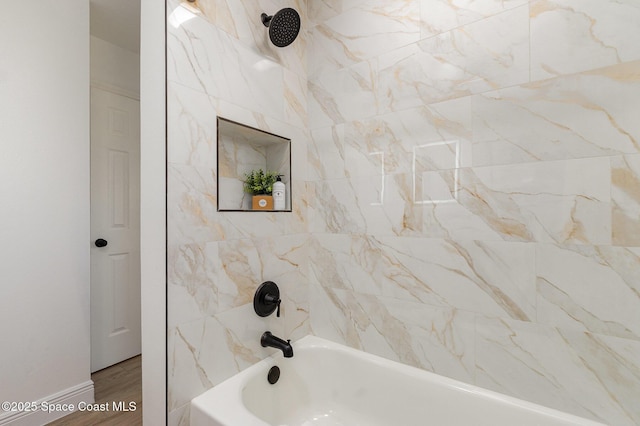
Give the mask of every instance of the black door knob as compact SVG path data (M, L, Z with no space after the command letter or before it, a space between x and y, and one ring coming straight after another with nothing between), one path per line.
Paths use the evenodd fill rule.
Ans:
M108 242L105 240L101 238L100 238L95 241L95 246L99 247L103 247L107 246Z

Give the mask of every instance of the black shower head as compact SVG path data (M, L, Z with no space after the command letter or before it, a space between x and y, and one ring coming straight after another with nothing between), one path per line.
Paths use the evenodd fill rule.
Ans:
M299 32L301 24L300 16L297 11L291 8L284 8L272 16L268 16L264 12L261 16L263 24L269 28L269 36L272 43L278 47L284 47L290 45L296 38Z

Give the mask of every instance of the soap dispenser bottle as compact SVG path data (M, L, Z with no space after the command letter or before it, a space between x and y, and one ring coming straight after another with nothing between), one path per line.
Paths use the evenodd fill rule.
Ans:
M282 175L278 175L276 181L273 185L273 189L272 193L274 202L274 210L285 210L286 204L286 188L285 184L281 180Z

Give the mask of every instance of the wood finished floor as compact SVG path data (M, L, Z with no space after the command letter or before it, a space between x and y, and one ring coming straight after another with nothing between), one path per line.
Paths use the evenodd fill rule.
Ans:
M91 375L94 384L96 404L107 403L111 411L105 412L76 412L48 424L50 425L83 426L95 425L114 426L131 426L142 425L142 400L141 355L96 372ZM113 402L123 401L126 407L131 401L136 403L136 411L118 412L111 409Z

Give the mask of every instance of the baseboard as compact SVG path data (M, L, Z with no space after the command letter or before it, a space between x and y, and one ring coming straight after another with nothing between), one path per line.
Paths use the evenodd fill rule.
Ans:
M94 385L92 380L88 381L35 401L37 409L32 411L24 412L6 412L0 415L0 426L41 426L72 413L72 411L55 411L47 412L40 409L43 405L60 404L73 404L76 410L79 402L94 403Z

